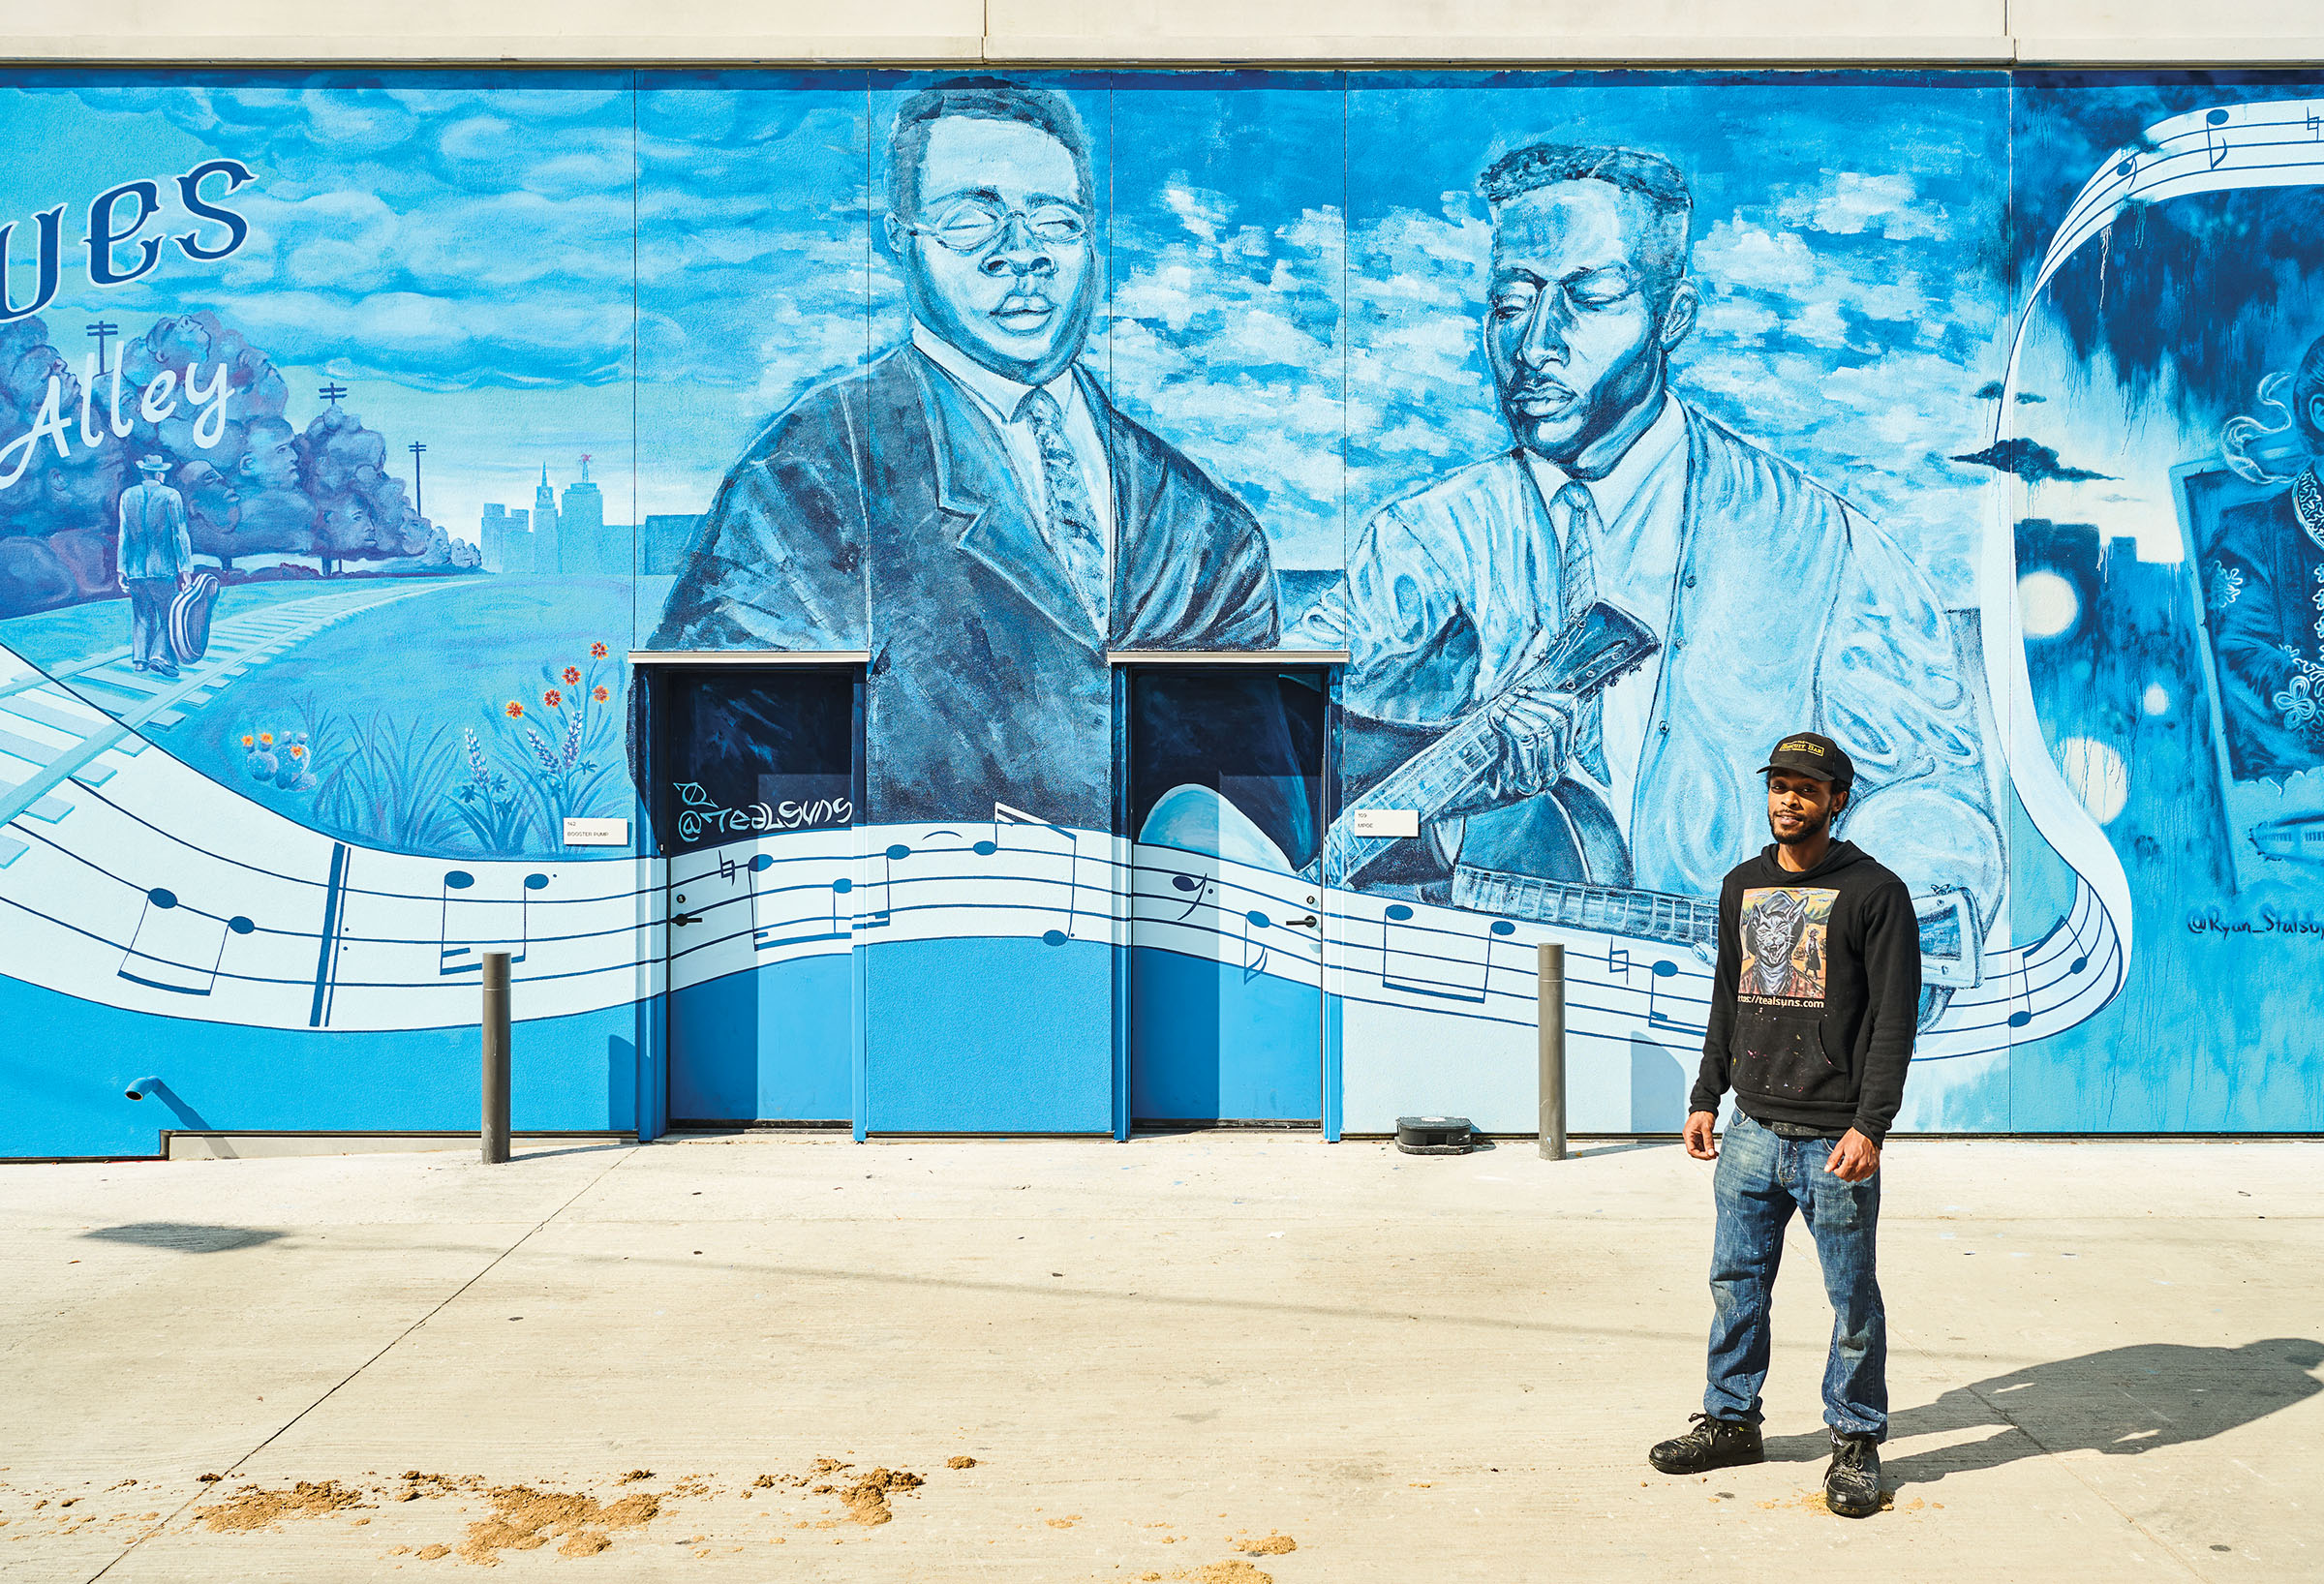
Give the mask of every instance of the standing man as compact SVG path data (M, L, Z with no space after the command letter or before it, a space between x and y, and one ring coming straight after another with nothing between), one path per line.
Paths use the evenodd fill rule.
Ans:
M869 649L869 817L875 822L990 819L1000 800L1065 826L1112 828L1112 649L1266 649L1280 636L1270 555L1256 518L1189 458L1117 411L1079 360L1104 281L1089 146L1080 116L1060 93L977 78L935 85L903 101L889 141L886 242L902 266L912 321L908 340L858 375L813 389L774 421L729 472L667 602L653 648Z
M176 677L178 668L168 639L169 602L190 579L193 562L184 496L161 481L170 468L167 458L149 454L138 463L142 481L123 491L118 507L117 581L131 602L132 657L135 668L167 677Z
M1762 769L1773 843L1727 875L1721 892L1718 959L1704 1052L1683 1137L1690 1156L1718 1162L1711 1285L1714 1302L1704 1411L1688 1433L1653 1447L1649 1462L1666 1474L1690 1474L1763 1460L1760 1389L1770 1362L1770 1296L1790 1215L1800 1211L1813 1234L1835 1322L1822 1393L1834 1449L1823 1486L1832 1512L1865 1517L1881 1506L1879 1445L1887 1431L1885 1319L1875 1268L1881 1147L1899 1107L1913 1042L1920 979L1916 918L1904 881L1850 841L1832 839L1831 820L1849 805L1855 772L1849 755L1827 737L1802 732L1783 739ZM1721 1146L1713 1138L1721 1095L1732 1087L1738 1112Z
M1345 764L1357 789L1374 782L1481 710L1494 722L1497 759L1480 794L1383 858L1375 874L1436 899L1490 910L1508 876L1536 876L1707 899L1750 840L1747 762L1766 716L1801 720L1850 744L1865 777L1850 831L1878 842L1919 894L1967 898L1973 940L1998 908L2003 875L1973 706L1944 614L1923 577L1871 520L1791 464L1732 434L1671 391L1670 360L1695 325L1700 298L1689 275L1692 199L1683 172L1657 154L1621 147L1536 143L1512 151L1481 175L1494 226L1483 339L1512 445L1380 510L1349 562ZM1589 700L1516 685L1542 642L1597 599L1621 607L1660 641L1646 662ZM1574 831L1600 833L1586 872L1573 867Z

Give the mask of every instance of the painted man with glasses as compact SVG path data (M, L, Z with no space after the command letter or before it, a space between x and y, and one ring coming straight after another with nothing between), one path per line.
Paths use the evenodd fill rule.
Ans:
M912 323L908 343L875 360L867 372L810 392L776 420L730 472L666 606L655 648L870 650L869 818L878 822L991 818L996 800L1072 827L1111 826L1112 701L1107 649L1252 649L1275 644L1279 625L1269 548L1254 517L1188 458L1116 410L1080 358L1102 286L1088 143L1078 115L1061 94L985 79L940 84L906 100L892 132L885 238L904 270Z

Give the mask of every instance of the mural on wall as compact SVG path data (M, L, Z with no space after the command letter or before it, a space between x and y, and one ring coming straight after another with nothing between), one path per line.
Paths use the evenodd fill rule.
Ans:
M1320 1106L1354 1128L1437 1107L1520 1127L1530 1114L1533 944L1569 943L1579 1128L1667 1128L1699 1044L1718 878L1763 839L1754 770L1774 735L1812 726L1847 744L1863 777L1845 831L1909 879L1922 922L1922 1051L1905 1127L2312 1127L2324 1075L2297 1052L2324 838L2324 371L2316 96L2282 78L2138 80L1992 74L1069 74L974 77L811 73L32 77L0 97L18 143L72 151L0 173L0 875L18 981L133 1012L289 1030L440 1030L468 1021L477 954L510 948L535 1018L584 1019L750 974L774 1006L798 966L872 953L865 1004L859 1126L1126 1126L1129 1086L1076 1056L1110 1041L1114 951L1138 946L1216 968L1139 970L1225 1027L1280 1024L1283 1072L1330 1051ZM694 803L630 725L627 650L861 652L862 794ZM1123 655L1348 654L1342 669L1237 685L1232 726L1186 717L1205 692L1124 693ZM1020 1003L1051 1020L942 1068L918 1019L950 996L956 1026ZM2196 1024L2186 998L2228 971L2276 990ZM569 821L632 820L628 847L568 847ZM1177 765L1178 782L1125 792L1127 764ZM1232 744L1233 774L1179 759L1197 743ZM2179 1034L2128 1051L2124 1020Z

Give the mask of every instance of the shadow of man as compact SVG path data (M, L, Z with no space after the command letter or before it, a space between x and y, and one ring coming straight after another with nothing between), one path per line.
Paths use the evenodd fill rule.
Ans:
M1947 1391L1933 1403L1892 1416L1890 1441L1998 1423L1991 1437L1911 1453L1885 1463L1885 1484L1933 1483L1948 1476L1997 1468L2023 1458L2079 1450L2125 1456L2213 1437L2324 1392L2324 1382L2311 1372L2324 1362L2324 1343L2305 1338L2269 1338L2231 1348L2155 1343L2134 1345L2034 1365ZM1829 1448L1818 1436L1812 1447L1802 1447L1801 1457L1820 1456ZM1770 1455L1785 1455L1771 1439Z

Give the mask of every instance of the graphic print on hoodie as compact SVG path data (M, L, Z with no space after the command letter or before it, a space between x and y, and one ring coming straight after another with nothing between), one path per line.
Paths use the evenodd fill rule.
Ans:
M1838 891L1819 887L1750 888L1743 893L1740 925L1743 958L1738 986L1739 998L1747 1002L1812 1006L1820 1014L1823 1008L1829 960L1826 932Z

